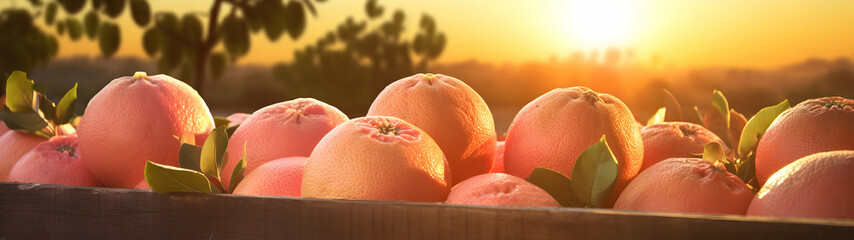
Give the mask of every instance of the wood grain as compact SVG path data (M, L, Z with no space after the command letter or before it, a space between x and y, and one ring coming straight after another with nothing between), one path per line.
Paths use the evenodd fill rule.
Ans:
M193 194L160 194L142 190L72 187L34 184L0 183L0 239L269 239L710 239L788 239L795 238L812 239L851 238L854 234L854 221L751 218L738 216L667 214L568 208L525 208L464 206L435 203L414 203L379 201L364 201Z

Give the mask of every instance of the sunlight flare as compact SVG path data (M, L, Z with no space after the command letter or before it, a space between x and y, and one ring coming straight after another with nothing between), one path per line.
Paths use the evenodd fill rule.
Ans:
M572 41L586 48L597 48L615 46L625 46L631 42L639 25L638 8L633 1L619 0L579 0L568 3L564 22L568 28Z

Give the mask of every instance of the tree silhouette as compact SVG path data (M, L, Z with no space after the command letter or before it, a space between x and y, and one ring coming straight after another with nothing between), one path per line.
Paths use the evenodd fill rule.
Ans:
M51 1L29 0L34 10L19 8L3 9L0 16L0 46L4 46L0 51L3 57L0 61L0 71L5 75L15 70L29 71L36 66L45 63L56 55L59 46L55 37L44 32L34 24L37 18L43 16L46 25L54 27L59 35L68 34L72 40L77 41L84 35L91 39L97 39L102 56L110 58L117 51L121 43L121 29L114 21L128 8L132 18L138 27L146 29L143 35L143 48L148 55L157 58L158 71L172 73L177 70L181 79L188 82L203 95L209 73L213 80L221 76L227 64L245 55L250 49L250 34L263 30L270 41L277 41L285 31L294 40L305 30L307 11L316 16L316 11L312 0L213 0L208 13L187 13L180 17L171 12L152 13L148 0L55 0ZM92 7L84 14L82 22L78 15L84 11L88 1ZM222 44L224 51L213 52ZM221 13L227 10L226 16L220 17ZM203 23L203 17L207 22L205 27ZM313 0L321 3L326 0ZM61 13L64 17L58 18Z
M376 0L368 0L365 5L365 11L368 19L358 22L352 17L348 18L336 28L317 40L315 44L307 46L294 52L294 60L290 63L278 63L273 68L274 76L285 83L291 97L313 96L333 105L352 116L363 115L374 98L383 88L394 80L426 70L429 61L435 60L443 51L446 41L445 35L437 30L436 23L432 17L426 14L421 17L419 28L412 41L403 38L405 15L401 10L395 11L388 20L376 24L376 28L368 30L369 22L381 20L385 8L377 4ZM413 57L418 58L418 64L414 62Z

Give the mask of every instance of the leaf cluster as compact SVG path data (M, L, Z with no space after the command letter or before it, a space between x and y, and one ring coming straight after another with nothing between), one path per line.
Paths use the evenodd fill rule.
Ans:
M219 118L217 122L217 127L211 131L207 139L201 147L195 145L193 135L177 137L181 145L179 152L179 167L170 166L147 161L144 176L151 189L159 193L174 192L217 193L231 193L242 180L244 176L247 158L244 145L244 153L233 170L229 186L225 186L220 176L229 160L226 150L228 144L229 130L237 127L228 127L229 121Z
M544 168L535 168L526 180L545 190L564 207L588 207L599 208L604 206L609 198L613 193L618 173L618 163L603 135L600 140L582 152L576 161L570 178L558 172Z
M703 159L715 163L720 162L726 167L727 171L736 175L754 191L758 189L758 184L755 177L755 150L762 135L776 118L783 112L791 107L787 99L776 105L763 108L748 120L741 114L729 107L728 101L721 91L713 90L712 99L705 112L701 112L698 107L694 106L694 111L704 127L719 136L731 151L725 153L721 144L712 142L707 144L702 155ZM648 125L666 121L682 121L681 116L676 119L670 117L672 112L681 113L681 108L678 102L669 91L665 90L665 105L674 108L669 111L664 106L648 121Z
M0 119L6 124L9 129L20 131L47 138L56 135L57 126L74 122L75 118L74 110L77 99L77 83L62 97L58 104L51 101L44 93L44 89L40 85L36 85L32 80L28 79L26 73L19 71L13 71L6 81L6 105L0 109Z

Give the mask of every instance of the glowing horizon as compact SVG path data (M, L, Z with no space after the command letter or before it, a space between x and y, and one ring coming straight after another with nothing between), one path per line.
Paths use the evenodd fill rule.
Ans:
M565 12L564 19L558 21L557 24L564 24L565 28L562 32L566 32L569 41L575 42L584 49L591 49L613 47L623 47L630 43L632 39L636 38L636 31L642 26L639 22L638 12L640 9L632 1L618 0L579 0L577 1L567 1L567 6L559 8L561 11Z
M637 1L627 0L581 0L571 1L549 0L520 3L505 1L399 1L379 0L386 10L383 19L387 19L394 10L401 9L407 14L405 38L410 39L418 28L417 24L421 14L428 13L436 18L439 30L448 35L448 44L438 62L456 62L474 59L480 61L498 63L522 63L530 61L543 61L555 56L559 59L566 59L574 52L600 51L609 47L635 50L638 63L649 63L652 58L660 58L660 65L681 67L726 66L769 68L800 61L811 57L833 58L854 56L854 21L850 14L854 1L831 1L809 2L791 0L775 1L747 1L725 0L715 2L666 0ZM263 34L254 34L250 53L238 61L242 63L269 64L292 59L292 49L310 44L349 16L359 20L365 18L363 1L330 1L317 4L319 18L310 17L306 31L300 40L293 41L285 37L274 43L269 42ZM126 11L117 21L122 27L122 44L116 56L131 56L146 57L141 45L142 30L135 26ZM60 40L60 57L99 54L97 42L84 38L74 43L65 35ZM179 2L151 1L153 11L173 10L179 13L204 11L210 6L210 0L192 0Z

